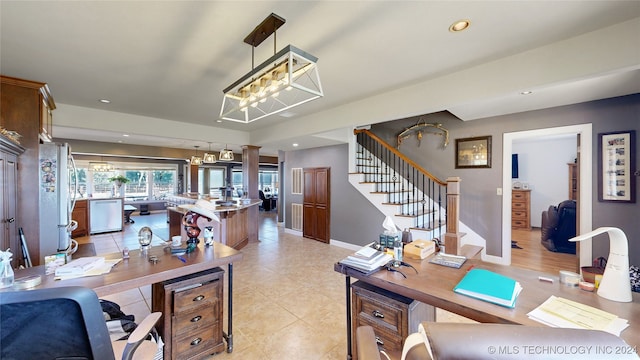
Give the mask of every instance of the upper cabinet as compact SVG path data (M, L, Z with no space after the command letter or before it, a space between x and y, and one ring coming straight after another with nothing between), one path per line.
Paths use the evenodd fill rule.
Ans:
M35 134L41 142L50 142L52 139L53 111L56 107L54 100L47 84L39 82L4 76L0 75L2 95L2 115L0 118L0 126L8 130L16 131L21 134L26 141Z
M18 200L15 218L15 223L18 229L23 229L33 264L37 266L40 258L39 250L39 202L38 192L39 184L39 148L42 141L51 141L52 112L55 108L55 103L47 85L44 83L14 78L0 75L0 127L10 131L14 131L21 135L19 141L25 152L18 156L20 166L17 170Z

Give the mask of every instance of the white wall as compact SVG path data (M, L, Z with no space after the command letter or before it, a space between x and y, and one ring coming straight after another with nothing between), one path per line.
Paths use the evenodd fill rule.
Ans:
M573 136L565 136L563 137L522 139L513 142L512 153L518 154L519 168L519 178L513 180L523 183L528 183L531 190L531 226L540 228L542 211L547 210L550 205L558 205L561 201L568 200L568 168L567 163L573 163L577 155L577 138Z

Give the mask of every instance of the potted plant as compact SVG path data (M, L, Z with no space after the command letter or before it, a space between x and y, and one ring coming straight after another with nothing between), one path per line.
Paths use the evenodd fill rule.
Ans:
M120 188L122 184L125 184L129 182L129 179L121 175L119 175L109 178L109 181L114 182L117 187Z

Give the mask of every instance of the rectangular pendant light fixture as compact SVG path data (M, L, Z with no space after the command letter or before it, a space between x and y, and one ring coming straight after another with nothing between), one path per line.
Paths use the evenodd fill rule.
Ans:
M318 58L291 45L288 45L225 89L220 115L221 119L244 123L249 123L319 98L323 96L323 92L317 66ZM284 23L284 19L272 13L252 33L247 36L244 41L252 46L252 50Z

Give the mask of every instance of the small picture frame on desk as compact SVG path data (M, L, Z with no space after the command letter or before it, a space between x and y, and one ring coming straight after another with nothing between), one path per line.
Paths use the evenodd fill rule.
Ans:
M598 197L600 202L618 202L635 203L635 196L636 180L634 174L635 170L635 140L636 134L634 129L629 131L602 133L598 134Z

